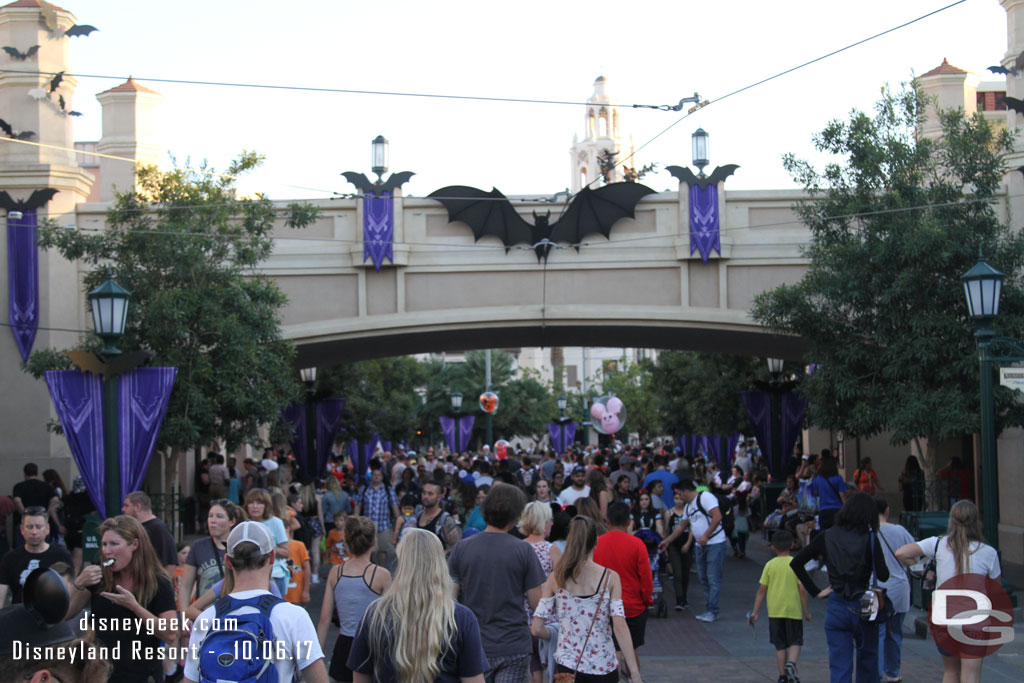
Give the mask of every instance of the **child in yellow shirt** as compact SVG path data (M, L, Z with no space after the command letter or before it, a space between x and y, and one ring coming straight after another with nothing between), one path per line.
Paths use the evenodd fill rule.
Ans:
M748 624L755 626L763 603L767 601L770 641L776 648L776 657L779 674L779 683L795 683L799 681L797 674L797 663L803 642L803 630L802 619L811 620L807 593L790 566L793 537L788 531L778 530L772 537L771 543L776 556L766 564L763 570L753 608L748 617Z

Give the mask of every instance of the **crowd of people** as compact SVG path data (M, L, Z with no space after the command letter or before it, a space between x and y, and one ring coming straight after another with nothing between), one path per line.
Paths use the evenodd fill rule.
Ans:
M752 626L765 606L781 682L795 682L809 597L828 600L825 627L832 681L899 680L902 631L911 593L903 567L923 556L939 558L940 578L967 571L999 576L998 561L983 549L976 508L967 500L952 507L949 537L914 542L905 529L888 521L890 512L868 458L849 484L839 475L833 455L791 458L786 488L771 506L762 505L767 472L757 450L741 443L725 473L712 461L659 446L532 455L510 451L505 459L441 451L382 453L360 477L342 457L332 457L323 479L301 481L290 457L245 460L241 468L213 453L199 471L209 485L200 540L176 544L143 491L127 495L121 513L101 522L96 556L70 552L75 531L55 509L62 497L26 466L32 505L20 497L19 545L0 560L0 589L18 603L28 574L49 567L66 579L69 621L88 614L104 627L76 634L110 650L145 654L111 658L110 681L288 680L299 671L306 681L553 681L568 673L580 682L640 681L647 616L662 596L654 578L668 569L676 611L689 610L689 577L695 566L705 603L693 615L705 624L719 620L725 556L744 557L750 531L769 524L775 558L765 566L749 620ZM869 620L860 616L862 594L876 583L887 590L889 608ZM969 680L981 667L941 651L949 680ZM326 583L317 624L309 618L310 586ZM827 570L828 586L819 589L809 571L817 565ZM217 620L232 618L244 626L229 633L216 627ZM236 650L245 638L252 656L239 657ZM335 643L326 642L332 623L338 627Z

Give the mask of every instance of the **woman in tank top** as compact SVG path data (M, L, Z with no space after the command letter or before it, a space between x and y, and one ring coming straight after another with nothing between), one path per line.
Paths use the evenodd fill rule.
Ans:
M353 672L346 666L353 639L367 607L391 585L391 575L387 570L371 562L369 557L376 546L376 525L366 517L349 516L345 524L345 540L350 559L330 571L326 586L317 631L322 650L333 615L337 611L339 627L339 632L330 663L329 674L333 680L348 682L353 681Z

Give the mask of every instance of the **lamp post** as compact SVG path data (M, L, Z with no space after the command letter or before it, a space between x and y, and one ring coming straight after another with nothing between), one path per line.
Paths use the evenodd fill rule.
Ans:
M559 395L556 401L559 412L559 417L557 421L560 429L560 439L559 444L562 448L563 452L567 450L565 442L565 426L567 419L565 415L565 411L567 406L567 397L564 395Z
M692 162L699 170L700 175L704 176L703 168L709 164L709 134L700 127L691 135L692 155Z
M771 465L771 472L776 473L781 472L782 462L782 419L781 396L784 391L781 384L781 380L784 364L782 359L768 357L767 362L771 378L770 385L770 403L772 422Z
M317 374L317 367L300 368L300 377L306 388L305 415L305 425L306 429L305 440L305 462L301 463L303 476L308 476L315 473L317 460L315 444L316 428L316 403L314 399L315 394L314 390Z
M450 395L451 404L452 408L455 413L454 426L454 440L456 455L461 454L460 436L461 424L460 426L461 416L460 416L463 397L462 393L458 391L453 391Z
M115 346L124 333L131 294L114 282L108 269L108 280L88 293L95 332L105 344L100 354L101 359L107 361L120 355L121 351ZM106 498L106 512L108 517L115 515L121 508L123 502L119 452L119 385L117 377L112 376L103 378L104 446L104 455Z
M389 157L389 143L383 135L379 135L371 141L372 160L371 171L378 176L378 183L382 182L382 176L388 171Z
M991 267L979 252L979 262L962 276L969 315L977 327L975 334L978 348L980 387L980 424L983 507L982 511L984 533L988 544L998 549L999 504L998 489L998 470L994 413L993 386L993 366L997 361L1015 360L1011 358L995 358L992 353L993 344L997 342L1007 343L1020 352L1020 345L1013 340L996 338L992 324L998 314L1003 274Z

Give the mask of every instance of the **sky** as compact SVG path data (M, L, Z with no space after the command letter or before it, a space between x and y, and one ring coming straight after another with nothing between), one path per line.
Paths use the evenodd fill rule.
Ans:
M508 195L551 194L570 185L569 151L574 134L583 134L584 106L492 102L158 83L155 78L583 102L592 94L594 78L604 74L613 103L674 104L695 92L711 100L947 5L954 0L859 0L852 2L787 0L580 2L395 1L386 3L308 0L304 2L177 0L160 4L135 0L63 0L57 3L100 31L71 39L71 71L80 80L71 105L84 114L74 120L75 140L98 140L101 131L100 108L94 96L129 76L164 95L161 127L168 163L206 160L220 170L243 149L266 155L265 166L239 182L243 191L261 190L273 199L322 198L354 190L339 174L347 170L370 174L370 141L380 133L390 140L391 171L415 171L405 193L421 196L448 184L496 187ZM894 88L948 59L951 64L998 81L984 68L1001 60L1006 50L1006 14L997 0L969 0L919 22L710 105L680 121L685 112L623 109L621 127L638 147L669 129L637 153L637 164L690 165L690 134L700 126L710 134L711 167L734 162L741 167L726 185L730 190L796 188L780 163L785 152L822 164L811 137L833 119L845 119L852 109L870 110L886 83ZM654 190L677 190L677 182L663 170L644 179ZM86 75L117 76L111 81Z

